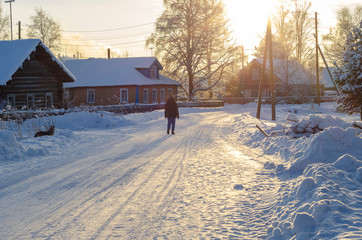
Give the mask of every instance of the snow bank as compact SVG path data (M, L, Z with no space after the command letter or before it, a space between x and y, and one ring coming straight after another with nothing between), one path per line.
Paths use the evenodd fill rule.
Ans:
M1 130L0 131L0 161L11 160L17 159L22 157L24 150L17 140L13 133L11 131Z
M50 117L46 117L39 119L29 119L25 121L23 125L12 126L12 129L16 129L24 135L27 134L28 136L17 137L10 131L0 130L0 161L11 160L27 157L32 157L44 155L56 151L62 151L62 149L72 144L75 137L74 131L83 131L91 129L105 129L121 127L133 125L137 122L137 119L132 119L132 117L118 116L112 113L106 112L92 112L83 111L79 112L73 112L62 115ZM38 138L34 138L34 129L29 129L38 124L40 125L54 121L56 127L54 136L45 136Z
M253 148L257 148L268 154L280 156L284 163L277 165L271 162L266 162L263 167L269 171L274 172L284 183L279 190L275 201L275 205L270 214L272 224L267 231L269 239L330 239L335 238L342 239L348 237L359 239L361 235L362 190L362 130L353 127L354 121L358 121L358 115L353 118L334 113L333 104L325 104L320 107L308 110L306 105L277 106L278 122L255 119L255 112L245 112L235 118L235 124L239 129L239 141ZM255 126L257 124L271 136L266 138ZM261 119L268 119L270 111L266 111Z
M57 117L55 122L56 128L64 129L68 129L73 131L77 131L89 129L100 128L100 129L107 128L112 128L125 126L134 124L131 121L122 116L116 116L115 114L107 112L91 112L83 111L81 112L73 112L63 115Z

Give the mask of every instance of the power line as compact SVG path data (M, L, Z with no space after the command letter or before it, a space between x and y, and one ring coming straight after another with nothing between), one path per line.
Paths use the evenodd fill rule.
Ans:
M79 39L74 39L66 37L66 38L63 37L63 39L65 39L68 41L83 41L100 40L106 40L113 39L126 38L131 37L142 36L147 34L151 34L153 32L146 31L148 32L137 33L130 35L122 35L106 37L92 38L83 37L83 36Z
M143 26L154 24L154 22L149 22L151 23L148 23L137 25L127 27L112 29L95 30L85 31L67 31L63 30L63 32L101 32L114 31L127 29L134 28L138 27Z
M140 40L142 41L136 41L121 43L105 44L96 44L92 45L86 44L87 45L73 44L60 44L62 45L74 47L94 47L111 46L124 45L136 43L145 42L145 40Z

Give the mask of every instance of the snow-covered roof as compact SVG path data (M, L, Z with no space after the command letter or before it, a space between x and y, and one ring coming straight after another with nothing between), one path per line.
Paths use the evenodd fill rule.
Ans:
M63 61L65 66L74 74L77 80L72 83L64 83L65 87L88 87L107 86L146 85L181 85L180 83L164 76L160 75L159 79L152 79L145 76L139 71L137 70L142 68L146 69L150 68L152 64L156 62L162 70L162 68L156 57L136 57L134 58L123 58L101 59L94 59L94 58L79 60L67 60Z
M0 41L0 85L4 85L11 79L13 74L20 68L21 68L24 61L29 58L31 53L35 51L38 45L42 46L50 55L55 62L74 80L76 79L72 74L52 53L42 42L41 40L37 39L19 39L21 40L5 41Z
M297 61L295 61L291 60L287 61L283 59L274 59L273 61L274 73L277 77L281 79L284 83L293 84L311 84L313 79L312 75L304 68L302 64ZM263 59L259 58L253 59L261 65L263 64ZM266 68L269 72L269 61L267 61L266 64Z

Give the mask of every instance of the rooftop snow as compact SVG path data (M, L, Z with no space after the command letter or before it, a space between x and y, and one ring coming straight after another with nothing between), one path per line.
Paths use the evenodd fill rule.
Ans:
M11 79L13 74L20 68L21 68L24 61L29 58L30 54L35 51L37 46L40 45L49 53L55 62L75 81L75 77L64 66L52 53L39 39L19 39L21 40L7 41L0 41L0 85L4 85Z
M180 83L161 75L159 79L151 79L145 76L136 69L143 68L150 68L155 61L162 70L162 66L158 62L156 57L137 57L135 58L124 58L102 59L69 60L65 60L64 64L77 78L76 82L72 83L66 83L64 87L85 87L108 86L135 85L159 85L163 84L170 85L180 85Z
M313 80L314 80L312 75L306 71L302 64L301 64L297 61L288 61L281 59L275 59L273 60L274 74L284 82L286 83L287 81L287 75L288 77L288 83L291 84L311 84ZM260 64L262 65L263 63L263 59L259 58L254 59ZM266 68L269 72L269 61L267 61L266 64Z

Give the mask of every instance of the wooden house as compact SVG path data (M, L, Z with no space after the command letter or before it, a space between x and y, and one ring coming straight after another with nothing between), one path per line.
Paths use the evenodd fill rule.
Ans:
M93 59L73 60L67 60L63 61L64 65L73 73L77 80L74 82L65 84L66 88L69 93L71 102L76 106L85 105L108 105L164 103L170 93L177 95L177 89L181 84L160 74L160 72L163 68L156 57L136 57L134 58Z
M313 77L298 61L288 61L280 59L274 59L273 63L274 79L275 89L277 97L291 96L295 97L298 96L311 96L315 95L313 83ZM258 97L258 91L263 64L263 60L258 58L253 60L243 69L237 74L236 78L240 85L240 92L242 97ZM262 91L262 97L271 97L271 87L269 62L267 60L265 76Z
M26 107L30 109L40 108L59 107L63 106L63 82L75 82L75 77L66 68L39 39L21 39L23 40L5 41L0 41L0 80L1 98L14 108L19 109Z

